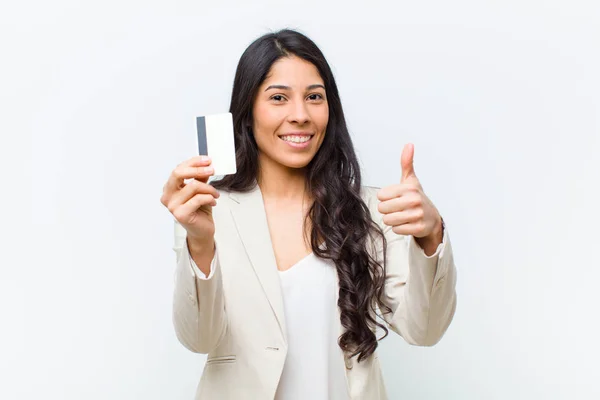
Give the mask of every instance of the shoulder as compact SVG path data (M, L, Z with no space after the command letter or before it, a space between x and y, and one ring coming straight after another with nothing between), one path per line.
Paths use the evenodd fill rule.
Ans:
M377 195L378 191L382 188L374 186L364 185L361 188L361 196L363 200L363 201L369 205L369 203L376 203L378 202Z
M223 203L228 204L231 199L230 200L231 195L236 192L234 192L226 189L216 188L214 189L219 193L219 197L217 200L217 204ZM216 177L211 177L211 179L209 179L208 184L214 187L213 183L217 180L218 181L219 180L214 178Z
M366 205L369 209L374 220L377 221L382 218L379 212L378 208L379 200L377 196L378 191L382 188L374 186L364 185L361 188L361 196Z
M223 206L229 208L232 201L234 201L235 197L235 192L223 189L216 189L219 194L219 198L217 199L216 199L218 206Z

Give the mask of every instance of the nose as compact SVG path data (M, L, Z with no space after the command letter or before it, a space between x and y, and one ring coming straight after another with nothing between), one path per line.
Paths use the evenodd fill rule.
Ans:
M290 123L296 123L301 125L310 122L310 116L304 101L297 101L292 104L288 119Z

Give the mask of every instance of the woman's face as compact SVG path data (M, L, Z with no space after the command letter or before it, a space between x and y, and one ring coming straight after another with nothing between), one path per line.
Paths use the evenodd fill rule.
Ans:
M295 56L281 58L273 64L267 77L259 88L253 107L253 131L260 155L289 168L303 168L310 162L323 142L329 115L329 109L323 80L315 66L309 62Z

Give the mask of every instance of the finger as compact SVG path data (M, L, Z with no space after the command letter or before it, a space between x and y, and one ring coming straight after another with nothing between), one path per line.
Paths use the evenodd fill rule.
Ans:
M169 209L173 210L177 208L188 201L193 197L198 194L207 194L211 195L215 199L220 197L218 190L212 186L206 183L195 180L191 180L190 182L186 183L184 187L173 194L169 203Z
M212 166L208 165L196 165L199 164L204 164L207 162L198 162L191 165L182 164L176 168L171 174L167 183L165 190L166 195L170 197L173 193L182 188L186 179L197 179L207 183L208 178L214 174L214 170Z
M216 201L212 195L208 194L197 194L173 211L173 215L180 223L185 224L189 223L191 221L192 217L201 207L208 206L216 206Z
M411 192L399 197L378 203L378 211L382 214L388 214L418 207L422 204L422 198L415 192Z
M381 201L385 201L399 197L411 192L417 192L419 189L419 185L414 183L399 183L401 184L390 185L383 188L379 190L377 194L377 198Z
M423 219L423 212L422 208L413 209L386 214L383 217L383 223L388 226L399 226L405 224L409 224L419 222Z
M206 155L197 155L186 160L179 164L177 167L184 166L204 166L209 165L213 162L212 161L211 157Z
M414 159L414 144L410 143L405 145L401 156L401 165L402 173L401 182L405 182L409 177L417 177L414 171L414 167L413 163Z
M405 224L393 227L392 230L396 234L409 236L410 235L417 237L420 237L421 233L423 229L422 223L408 223L410 224Z

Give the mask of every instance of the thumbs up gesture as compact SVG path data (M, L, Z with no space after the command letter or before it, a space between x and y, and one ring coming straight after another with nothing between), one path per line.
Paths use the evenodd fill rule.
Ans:
M408 144L404 147L401 157L401 165L402 173L400 183L387 186L379 190L377 196L380 201L378 208L379 212L383 214L383 223L391 227L394 232L401 235L412 235L417 239L417 243L428 253L432 253L442 241L442 219L437 209L425 194L414 170L413 160L414 156L414 144ZM427 251L430 247L433 251Z

